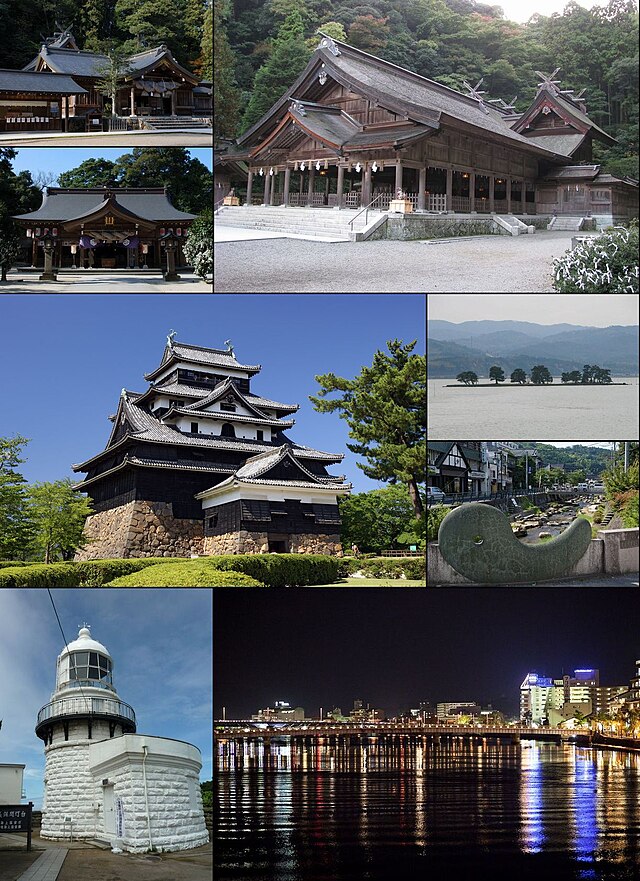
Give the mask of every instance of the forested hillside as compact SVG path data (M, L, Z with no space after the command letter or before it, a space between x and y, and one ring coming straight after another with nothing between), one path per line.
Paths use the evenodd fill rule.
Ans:
M105 52L120 48L129 53L137 52L163 43L167 44L178 61L208 79L212 77L212 17L211 0L0 0L0 19L3 23L0 38L0 68L21 69L36 55L45 37L52 36L59 25L72 28L80 49Z
M549 16L533 15L525 25L505 20L500 6L465 0L257 0L214 0L217 80L214 93L218 115L216 135L233 138L256 121L297 77L318 41L318 29L372 54L460 90L464 79L474 83L483 76L488 98L512 99L517 94L516 108L523 111L534 97L539 77L535 70L550 72L559 66L562 88L585 89L588 116L619 140L619 144L609 149L594 141L594 161L602 162L611 173L638 177L638 15L634 0L611 0L606 8L584 9L571 0L562 13Z

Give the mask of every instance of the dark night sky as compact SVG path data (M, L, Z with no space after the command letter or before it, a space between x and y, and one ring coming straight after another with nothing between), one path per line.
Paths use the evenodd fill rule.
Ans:
M338 705L346 712L357 697L394 715L398 710L417 706L419 701L478 700L511 713L517 712L519 686L529 670L556 677L579 668L599 668L602 685L627 684L635 672L634 661L640 657L640 593L632 589L537 588L369 589L232 589L214 589L214 718L221 718L223 705L227 707L227 718L244 718L279 699L303 706L309 717L316 717L320 706L326 710Z

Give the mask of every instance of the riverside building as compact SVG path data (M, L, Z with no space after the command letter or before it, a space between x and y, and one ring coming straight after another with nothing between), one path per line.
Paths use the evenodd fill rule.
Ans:
M199 778L202 763L199 749L186 742L136 733L136 719L134 709L120 699L113 684L113 660L105 646L92 638L89 627L85 625L79 630L78 638L63 649L57 660L55 689L51 701L38 712L36 733L45 746L45 790L43 806L41 836L47 839L93 839L111 844L114 848L134 852L179 850L197 847L209 841L204 819Z
M287 552L341 554L338 497L351 491L343 476L328 474L327 466L342 461L343 454L322 451L293 442L285 432L295 424L289 416L298 410L298 405L276 401L252 391L252 381L262 366L238 362L231 345L226 349L205 348L177 342L170 333L159 366L144 376L150 385L143 393L122 390L113 422L113 428L104 450L72 468L87 475L75 488L89 493L95 513L88 518L85 530L87 545L77 559L153 556L187 556L205 554Z

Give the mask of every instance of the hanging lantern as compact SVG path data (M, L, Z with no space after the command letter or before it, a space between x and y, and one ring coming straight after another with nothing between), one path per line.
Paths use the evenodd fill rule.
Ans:
M305 170L305 162L303 161L300 166L300 170L303 171Z
M296 161L294 165L294 171L298 171L298 162Z
M361 165L359 161L356 164L355 168L356 172L358 172L359 173L361 169Z
M372 171L373 173L377 172L378 168L377 164L374 160L372 167Z
M273 176L274 172L273 167L270 167L270 171L269 172L270 176Z
M262 176L263 176L264 173L263 170L262 166L259 170L259 175Z
M75 255L77 252L77 246L76 244L72 244L70 247L71 253L73 255Z
M29 238L33 237L32 236L32 231L31 229L27 229L26 232L26 236Z

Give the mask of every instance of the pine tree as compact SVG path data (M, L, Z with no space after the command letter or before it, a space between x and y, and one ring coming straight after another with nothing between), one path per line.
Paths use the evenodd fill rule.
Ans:
M200 56L198 60L198 70L203 80L209 83L213 78L213 9L210 5L205 11L200 50Z
M213 38L215 45L215 51L212 47L213 58L209 64L209 70L213 72L214 104L214 138L233 138L236 134L239 118L240 94L235 82L235 59L228 42L224 24L224 9L223 0L214 0L214 13L215 23L213 27ZM203 60L206 56L206 48L203 40ZM206 79L204 63L202 76ZM207 39L211 39L210 31Z
M331 373L314 377L321 387L317 396L309 396L318 412L333 412L337 410L350 427L349 435L358 443L347 444L348 449L366 458L369 464L356 463L369 478L396 483L406 483L416 517L420 517L424 509L418 486L426 481L426 358L412 353L417 341L405 345L398 339L387 341L389 354L377 350L371 368L363 367L359 375L353 380L342 378ZM326 401L326 395L335 391L343 392L343 396Z
M137 52L162 44L169 46L175 58L186 67L193 57L197 56L198 45L187 32L187 0L117 0L115 8L115 20L118 27L130 37L122 48L127 52Z
M302 17L297 7L289 13L274 39L271 53L267 61L257 72L254 83L254 90L242 120L243 131L247 129L260 119L293 83L307 64L310 54L305 44Z

